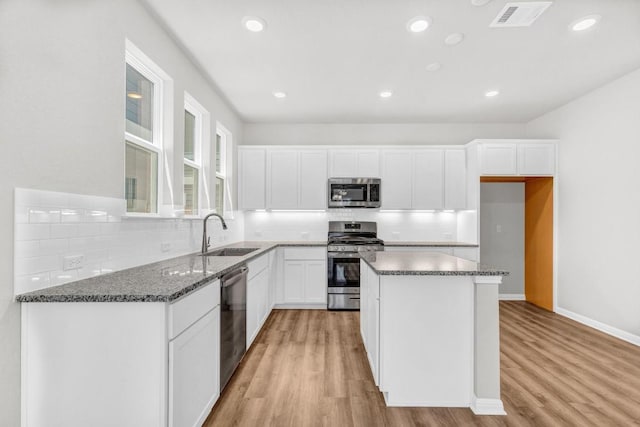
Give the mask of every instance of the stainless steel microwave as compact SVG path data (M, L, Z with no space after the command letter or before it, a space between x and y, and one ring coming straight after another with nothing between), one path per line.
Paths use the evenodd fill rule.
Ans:
M381 205L380 190L381 180L378 178L330 178L328 181L328 193L329 197L328 204L328 208L379 208Z

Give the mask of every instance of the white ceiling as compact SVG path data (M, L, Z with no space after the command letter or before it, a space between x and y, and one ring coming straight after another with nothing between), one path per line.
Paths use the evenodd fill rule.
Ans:
M488 27L507 0L494 0L481 7L474 6L468 0L145 0L150 9L209 76L246 122L350 123L363 122L525 122L640 66L640 0L556 0L531 27L494 29ZM603 17L597 26L581 33L569 31L569 23L589 14L598 14ZM415 34L407 31L406 23L417 14L429 16L433 23L425 33ZM268 24L263 33L251 33L242 26L242 17L260 16ZM464 32L465 40L457 46L446 46L443 41L452 32ZM432 62L442 63L442 69L429 73L425 67ZM490 99L484 97L484 91L496 88L501 95ZM273 97L273 90L286 91L288 98L280 100ZM380 99L378 93L386 89L394 91L392 98Z

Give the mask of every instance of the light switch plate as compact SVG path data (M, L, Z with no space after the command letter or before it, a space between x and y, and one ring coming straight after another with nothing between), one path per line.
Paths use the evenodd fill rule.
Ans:
M63 259L63 269L64 271L82 268L84 265L84 256L82 255L73 255L71 256L65 256Z

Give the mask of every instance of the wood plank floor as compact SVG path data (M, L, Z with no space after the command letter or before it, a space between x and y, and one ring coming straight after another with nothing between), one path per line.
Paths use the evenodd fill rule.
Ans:
M331 312L320 310L274 310L204 425L208 427L229 426L543 426L640 426L640 348L524 302L500 302L501 363L501 390L507 416L476 416L467 408L388 408L374 384L360 337L357 312Z

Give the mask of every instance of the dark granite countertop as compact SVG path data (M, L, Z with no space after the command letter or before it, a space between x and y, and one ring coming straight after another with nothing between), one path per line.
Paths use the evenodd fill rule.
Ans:
M445 254L415 250L410 252L371 252L361 253L361 257L378 275L427 275L450 276L500 276L509 275L507 271L493 268L474 262Z
M15 301L22 302L172 302L253 259L262 255L279 246L296 246L301 247L326 246L326 241L305 241L251 242L247 241L210 249L215 250L225 247L242 248L259 248L244 256L212 256L204 257L196 253L81 280L49 288L18 295Z
M462 242L444 241L405 241L385 240L385 246L392 247L396 246L405 247L476 247L480 246L478 244Z

